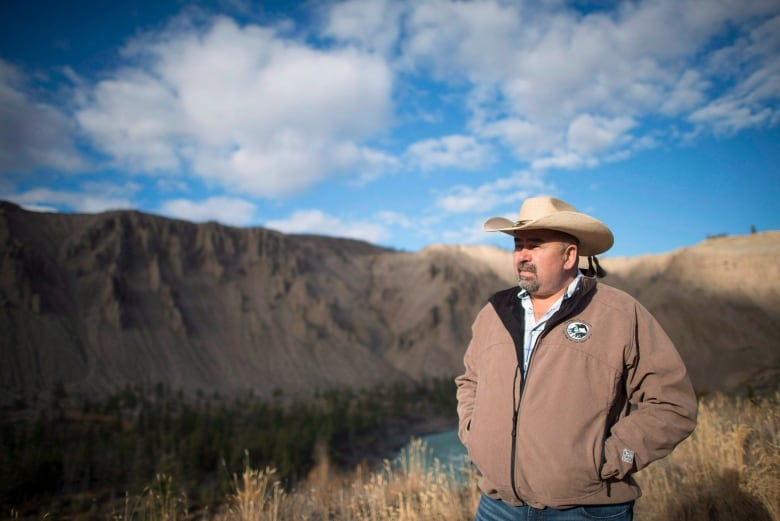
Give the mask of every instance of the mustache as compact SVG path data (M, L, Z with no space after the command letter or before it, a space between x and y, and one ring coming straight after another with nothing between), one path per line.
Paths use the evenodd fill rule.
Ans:
M517 265L517 270L518 272L523 271L527 271L536 274L536 269L535 265L534 265L529 262L522 262Z

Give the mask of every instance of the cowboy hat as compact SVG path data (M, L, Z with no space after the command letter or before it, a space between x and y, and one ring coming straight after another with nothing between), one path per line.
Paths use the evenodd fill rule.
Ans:
M521 206L517 220L513 222L503 217L490 217L483 225L484 231L500 231L513 236L516 231L545 229L560 231L575 237L579 243L579 255L585 257L594 256L608 250L613 244L614 240L613 235L609 228L600 221L588 215L578 212L574 207L559 199L548 196L539 196L526 199Z

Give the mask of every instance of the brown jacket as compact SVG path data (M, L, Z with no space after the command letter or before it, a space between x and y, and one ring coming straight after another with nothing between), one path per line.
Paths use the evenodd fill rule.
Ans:
M578 505L619 503L636 499L641 493L631 474L655 460L665 456L695 428L697 401L684 364L674 346L657 321L641 304L624 292L584 277L578 290L548 322L534 350L525 380L518 370L518 351L522 353L524 324L516 287L497 293L479 313L472 327L472 337L464 358L465 373L456 378L460 438L468 450L470 458L481 472L480 487L484 493L512 504L528 504L535 507L567 508Z

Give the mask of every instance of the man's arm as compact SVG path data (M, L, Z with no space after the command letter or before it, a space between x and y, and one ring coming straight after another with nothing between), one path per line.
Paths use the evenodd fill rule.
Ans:
M641 469L653 461L666 456L693 431L696 424L697 404L695 393L682 360L674 345L655 318L637 302L635 314L636 323L634 344L627 354L626 392L633 409L612 427L611 434L605 445L605 463L601 470L602 478L622 478L627 474Z
M465 446L467 443L467 437L472 415L476 393L477 381L471 378L468 372L454 379L457 386L457 411L459 419L459 423L458 434L461 441Z
M475 402L478 379L478 375L476 365L474 359L474 343L475 334L474 326L472 326L472 338L464 356L465 373L455 378L457 389L456 395L457 401L457 410L459 421L458 435L462 443L466 446L469 429Z

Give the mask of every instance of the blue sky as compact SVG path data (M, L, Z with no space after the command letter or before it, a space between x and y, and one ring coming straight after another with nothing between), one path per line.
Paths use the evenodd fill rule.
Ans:
M197 222L212 220L235 226L263 226L290 233L313 233L354 238L412 252L434 243L511 245L505 235L482 232L482 222L493 215L515 216L524 197L551 193L604 221L615 232L616 244L605 256L633 256L693 245L711 235L780 229L780 4L775 0L534 1L368 0L300 2L129 0L123 2L3 0L0 9L0 197L34 210L91 213L124 207Z

